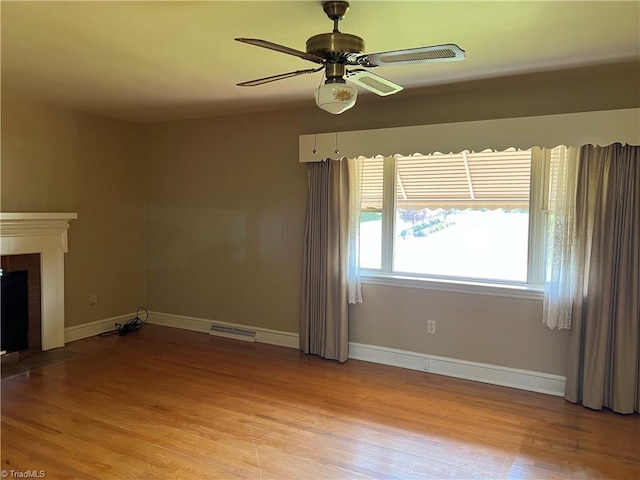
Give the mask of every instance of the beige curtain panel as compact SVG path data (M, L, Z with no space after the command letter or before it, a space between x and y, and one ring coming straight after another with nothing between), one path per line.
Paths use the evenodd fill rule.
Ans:
M576 196L577 279L570 337L570 347L565 396L567 400L595 409L610 408L615 412L627 414L640 411L640 209L640 147L616 144L605 147L586 146L581 149Z
M307 164L308 180L307 210L304 245L300 327L300 349L307 353L342 362L348 360L348 322L347 259L349 244L349 177L347 160L338 161L327 160Z

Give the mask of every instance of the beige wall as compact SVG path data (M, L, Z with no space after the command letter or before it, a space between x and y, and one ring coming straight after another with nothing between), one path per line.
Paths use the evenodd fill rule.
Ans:
M634 107L640 106L638 91L639 68L636 62L436 87L385 98L362 95L354 109L338 117L325 114L313 106L289 111L201 119L141 126L24 102L4 102L2 106L2 211L77 211L80 218L71 225L67 272L67 326L130 312L140 303L155 311L297 332L306 191L306 168L298 162L298 135L312 133ZM352 307L351 341L556 374L564 374L567 335L541 326L541 301L365 285L366 304ZM425 324L430 319L438 321L438 335L427 337ZM87 294L97 292L102 300L96 308L87 306Z
M156 311L294 332L298 331L299 302L306 188L306 167L297 161L297 129L313 119L314 112L284 114L265 114L162 124L150 127L148 140L151 150L148 178L148 299L150 308ZM567 335L563 332L551 331L541 323L542 305L540 301L369 285L364 285L365 304L351 307L350 339L355 342L556 374L564 373ZM437 320L438 332L435 337L426 333L426 320Z
M78 212L78 219L71 222L69 233L69 251L65 259L65 314L67 327L132 312L140 305L146 303L144 265L144 203L143 152L139 125L120 122L29 101L2 98L2 118L1 209L5 212ZM99 304L89 307L88 296L91 292L99 294Z
M640 106L637 93L638 67L635 63L472 82L386 98L361 97L354 109L340 116L328 115L311 106L305 109L166 123L148 126L147 142L151 147L148 166L148 303L152 310L293 332L298 332L300 276L306 194L306 168L298 163L297 135L315 132L335 131L633 107ZM567 340L565 332L554 332L541 325L541 301L365 285L366 304L351 308L350 339L356 342L563 375ZM426 319L438 321L438 335L426 336Z
M377 345L433 355L560 375L564 375L568 341L567 331L554 331L542 324L542 300L513 298L374 285L363 285L364 304L350 306L350 339L359 343ZM427 335L427 320L436 320L436 335Z
M407 90L390 97L379 97L373 94L359 96L357 106L339 116L323 115L319 117L318 128L320 132L342 131L491 119L603 110L637 107L640 103L640 64L636 61L563 70L472 81L462 83ZM311 121L304 126L304 134L314 133L315 123ZM392 70L380 69L379 75L391 74Z
M307 117L295 112L217 118L161 124L150 126L147 139L150 149L148 176L147 230L148 246L148 303L156 311L296 332L301 275L300 271L306 196L306 172L297 160L298 127Z

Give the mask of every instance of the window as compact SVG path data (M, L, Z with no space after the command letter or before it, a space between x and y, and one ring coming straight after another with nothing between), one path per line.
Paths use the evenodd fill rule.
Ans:
M505 151L462 152L458 154L440 154L368 158L364 163L360 233L361 267L370 271L406 276L477 281L504 284L542 284L542 278L545 223L540 199L544 193L541 157L536 151L510 149Z

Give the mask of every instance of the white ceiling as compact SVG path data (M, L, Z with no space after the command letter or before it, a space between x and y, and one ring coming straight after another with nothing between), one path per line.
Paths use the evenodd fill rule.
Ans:
M332 23L323 13L320 1L84 2L2 2L2 95L27 96L102 115L140 122L151 122L281 108L285 106L313 105L312 93L321 81L321 72L254 87L237 87L235 83L315 66L298 58L233 41L235 37L260 38L303 51L307 37L332 30ZM367 53L454 42L466 51L466 61L378 68L374 72L408 88L520 73L633 59L640 62L640 1L615 2L607 1L498 1L381 1L354 1L339 30L364 37ZM372 94L360 91L359 102Z

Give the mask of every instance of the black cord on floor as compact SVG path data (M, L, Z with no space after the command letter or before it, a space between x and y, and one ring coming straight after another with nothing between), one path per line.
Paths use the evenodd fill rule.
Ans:
M136 313L136 317L122 324L118 323L115 323L115 329L98 335L102 337L111 336L116 334L121 336L138 331L141 328L145 325L148 318L148 314L147 310L143 307L138 307ZM144 312L144 319L141 319L140 316L141 311Z

